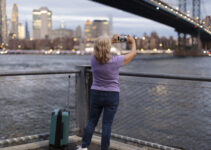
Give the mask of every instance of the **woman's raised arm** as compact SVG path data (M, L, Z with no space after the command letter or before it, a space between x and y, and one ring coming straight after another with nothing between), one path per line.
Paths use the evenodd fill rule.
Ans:
M132 37L128 35L127 40L127 42L132 44L131 51L127 54L125 56L123 65L125 65L129 63L136 55L136 45L135 41Z
M135 41L132 37L128 35L127 38L127 42L131 44L132 44L131 51L127 54L125 55L123 65L125 65L129 63L136 55L136 45ZM112 43L117 43L121 41L118 41L119 34L118 36L118 34L114 34L112 39Z

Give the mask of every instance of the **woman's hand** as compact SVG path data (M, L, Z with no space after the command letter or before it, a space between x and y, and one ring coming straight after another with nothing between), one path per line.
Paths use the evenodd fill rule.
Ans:
M112 43L118 43L119 42L118 39L119 35L118 34L114 34L112 38Z

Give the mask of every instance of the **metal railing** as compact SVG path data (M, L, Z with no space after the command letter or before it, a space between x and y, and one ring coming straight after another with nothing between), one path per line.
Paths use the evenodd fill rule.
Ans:
M210 106L211 108L211 103L209 94L211 91L211 78L208 78L196 76L184 76L156 74L136 73L120 72L120 102L117 114L116 114L112 129L113 134L121 135L124 139L129 138L152 142L154 148L162 147L163 146L158 146L159 144L182 149L182 148L196 150L200 149L207 150L211 147L209 132L211 131L210 121L211 117ZM102 122L102 117L98 124L96 132L97 131L101 130Z
M70 105L69 109L71 113L70 122L71 120L70 129L71 133L78 131L76 121L75 102L76 104L75 97L76 93L75 84L75 78L80 75L80 71L76 70L71 70L69 71L38 71L16 72L0 73L0 111L1 109L0 118L0 147L3 147L11 145L18 144L40 140L47 139L49 134L50 120L50 116L52 111L56 108L63 108L67 106L67 101L69 97Z
M197 77L183 77L169 76L169 74L165 80L162 75L160 79L156 74L155 76L139 77L144 75L139 74L139 76L120 76L120 101L119 110L116 115L116 119L113 126L113 132L131 137L164 145L168 145L172 147L181 147L185 149L199 150L197 149L209 150L210 145L209 141L211 137L206 133L211 131L210 124L211 115L210 108L211 103L209 94L211 90L210 78L203 78L203 83ZM131 130L125 130L129 128Z
M154 74L138 73L132 73L124 72L120 72L120 76L124 76L139 77L151 78L164 79L170 79L179 80L194 81L200 81L211 82L211 78L200 77L196 76L182 76L174 75L158 74Z
M0 73L0 77L4 77L17 76L30 76L34 75L32 76L37 75L53 75L64 74L62 75L66 74L70 74L81 73L77 70L66 71L60 70L62 71L32 71L22 72L24 71L20 72L10 72Z
M182 76L155 74L136 73L120 72L120 104L112 128L112 137L125 142L131 142L137 145L143 145L164 150L169 149L200 149L207 150L211 147L209 133L211 130L210 118L211 114L210 109L211 104L209 95L211 90L210 78L191 76ZM89 66L77 66L76 70L70 71L30 72L8 73L0 74L0 99L9 97L6 104L0 101L1 105L8 108L5 114L10 113L10 109L12 105L22 105L26 108L35 107L34 111L39 114L40 107L47 110L49 113L42 113L32 118L28 118L31 114L26 117L26 120L35 119L39 119L37 126L35 124L35 131L45 132L49 129L42 130L41 128L49 125L50 113L54 107L64 107L67 96L67 90L68 86L67 81L67 75L72 74L71 83L71 98L73 106L72 111L73 116L70 124L74 124L70 129L77 129L77 135L82 136L88 120L89 112L89 99L90 89L92 82L92 74ZM8 127L11 122L10 117L15 116L14 112L23 113L26 115L31 109L24 111L15 111L6 118L0 114L0 119L6 120L5 122ZM36 93L30 97L36 102L38 96L43 103L31 105L27 96L29 92ZM18 139L14 139L17 135L13 134L7 138L14 138L9 140L0 141L0 143L14 143ZM101 119L96 129L96 134L101 132ZM23 124L19 119L14 120L18 122L18 131L23 131L19 129ZM16 95L21 99L20 103L12 96ZM23 136L33 134L35 134L27 131ZM43 119L45 120L44 125L39 126ZM52 76L44 79L43 76ZM0 132L3 131L0 123ZM33 80L37 81L40 80L37 84ZM36 78L31 78L34 74ZM11 102L10 98L15 100ZM35 138L40 136L31 136ZM15 85L11 84L15 81ZM44 114L44 118L40 117ZM31 123L26 121L24 123ZM24 131L26 128L22 127ZM29 137L24 139L31 139ZM40 89L36 88L37 85ZM9 91L5 90L9 88Z

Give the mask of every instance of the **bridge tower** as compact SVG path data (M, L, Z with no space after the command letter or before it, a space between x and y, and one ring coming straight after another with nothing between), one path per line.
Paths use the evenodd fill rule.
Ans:
M179 10L185 13L187 12L187 0L179 0Z
M185 48L187 39L186 38L186 34L185 33L183 34L179 32L178 33L178 46L181 48ZM187 11L187 0L179 0L179 1L178 5L179 3L179 9L181 12L186 13Z
M191 53L196 53L198 51L200 54L201 45L200 28L196 28L197 32L198 32L197 35L191 35L192 39L192 52L188 51ZM192 0L192 17L197 21L200 23L201 11L201 0ZM181 53L182 52L186 49L187 49L187 37L186 33L180 32L182 31L177 31L178 33L178 49ZM178 0L178 6L180 11L186 14L187 12L187 0Z
M201 0L193 0L192 3L192 14L193 18L196 18L194 19L200 20L201 14Z
M192 3L192 14L193 18L199 22L200 24L201 14L201 0L193 0ZM200 29L198 29L197 42L198 49L202 48L201 47L200 33ZM192 42L194 38L192 36Z

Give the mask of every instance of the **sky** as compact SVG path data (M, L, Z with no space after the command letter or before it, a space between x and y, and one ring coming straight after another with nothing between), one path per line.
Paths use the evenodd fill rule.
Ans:
M87 19L91 20L98 19L109 19L109 15L113 17L113 33L124 34L136 35L141 37L145 32L148 34L155 31L161 36L165 36L167 37L172 36L176 37L177 35L173 28L167 26L150 20L145 18L128 13L111 7L87 0L7 0L7 18L11 18L12 7L14 3L18 3L19 15L19 22L24 24L27 19L29 25L30 33L32 29L32 10L40 8L41 6L45 6L53 12L53 29L59 28L61 24L62 20L64 20L65 27L74 30L79 24L84 30L84 24ZM211 0L202 0L202 16L211 15ZM176 7L178 0L167 0L165 1L171 4L171 5Z

